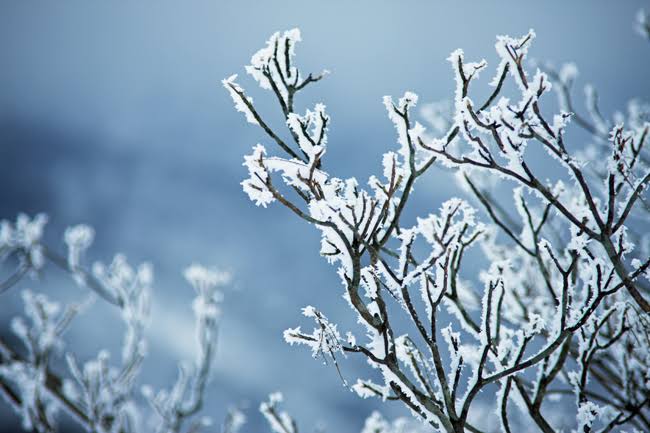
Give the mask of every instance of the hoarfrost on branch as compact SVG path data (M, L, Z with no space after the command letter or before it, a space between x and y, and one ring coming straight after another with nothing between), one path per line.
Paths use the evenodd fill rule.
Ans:
M413 118L418 96L409 90L397 99L386 95L382 101L396 130L397 148L384 154L381 169L364 184L355 178L336 178L325 156L330 118L321 102L302 115L293 107L298 92L324 76L303 73L295 64L295 45L302 39L296 29L272 35L264 48L254 55L246 71L277 100L285 120L287 134L281 134L268 123L233 78L223 81L238 109L254 120L277 147L275 153L259 143L245 159L249 177L241 183L252 201L265 207L276 201L321 232L320 254L337 267L347 301L361 328L341 336L338 326L313 306L305 307L303 314L317 323L311 334L298 327L285 330L286 342L310 347L313 356L333 360L344 385L361 396L401 401L420 421L444 432L488 431L476 421L485 403L477 396L486 389L499 389L492 408L503 432L518 431L513 420L525 419L529 429L550 432L573 427L577 431L650 430L650 289L648 285L649 249L647 188L650 178L648 104L632 100L626 113L607 118L601 111L594 88L586 87L586 115L574 110L571 91L579 72L573 63L557 69L542 64L529 70L527 56L536 35L532 30L520 37L498 36L495 46L499 61L489 86L493 88L485 100L473 97L470 87L489 71L487 61L468 62L460 49L448 56L456 85L450 110L443 104L425 105L423 122L433 124L433 134ZM409 224L403 216L416 182L436 164L454 172L469 197L448 199L438 210ZM346 354L365 357L371 369L351 387L338 360ZM274 397L262 407L274 431L294 433L295 423L275 409L281 399ZM551 402L559 400L573 403L576 422L561 424L549 415ZM376 414L368 419L364 432L402 431ZM486 263L483 272L465 264L469 249L478 249ZM575 125L587 133L591 144L583 145L566 132ZM512 187L512 203L497 200L493 193L497 187ZM543 149L549 158L542 165L529 156L533 147ZM647 15L639 13L638 28L647 27ZM551 91L557 94L560 107L552 108ZM551 163L560 169L543 171ZM561 173L548 180L547 173Z

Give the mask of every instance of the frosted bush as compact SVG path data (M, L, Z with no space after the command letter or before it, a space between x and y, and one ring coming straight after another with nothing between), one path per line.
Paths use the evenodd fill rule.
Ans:
M2 338L0 342L0 391L19 415L26 430L49 432L57 430L58 413L64 412L89 432L123 433L147 431L168 432L196 431L211 424L210 419L200 414L216 350L216 339L222 295L219 288L229 282L228 274L193 264L185 270L186 279L196 294L193 306L196 321L197 359L194 366L181 365L179 378L170 391L162 390L155 393L145 384L142 394L138 392L138 376L147 352L145 331L149 323L154 270L150 264L144 263L136 267L130 265L124 255L118 253L108 266L96 261L89 270L84 267L83 254L90 246L94 237L94 229L83 224L65 229L64 240L68 250L67 257L59 255L42 243L42 235L47 218L44 214L32 218L20 214L15 222L0 221L0 251L7 264L10 257L16 257L17 269L1 286L5 290L17 284L28 274L44 273L50 265L68 271L72 280L92 293L85 301L65 307L46 296L27 290L23 291L26 318L16 316L11 323L12 330L22 343L24 349L13 348ZM117 361L103 348L91 359L81 360L65 347L63 335L76 315L93 299L99 297L118 310L125 329L121 353ZM67 373L61 376L54 373L50 368L53 358L62 356L66 359ZM239 412L234 412L228 417L229 433L236 433L245 420ZM153 419L151 424L141 422L144 416Z
M336 267L344 288L343 295L360 326L345 331L314 306L305 307L302 314L316 323L312 333L297 327L285 330L284 339L291 345L306 345L314 357L333 361L345 387L361 396L400 401L429 429L446 432L487 431L483 393L497 393L489 402L503 432L526 431L553 432L570 426L577 431L650 430L650 306L647 185L650 181L649 127L647 104L633 100L626 113L602 114L594 88L586 88L586 116L573 108L571 89L578 77L577 65L528 67L527 56L536 35L532 30L520 37L498 36L495 47L499 58L486 99L475 98L469 88L489 71L487 61L468 62L460 49L449 55L455 86L450 110L443 104L425 105L423 114L433 133L413 118L419 96L409 91L397 98L385 95L383 103L396 132L397 147L383 155L381 168L364 183L354 178L338 178L326 163L330 118L321 102L302 114L294 107L298 93L324 76L303 73L295 64L295 52L302 35L297 29L272 35L264 48L254 54L246 71L276 98L285 121L286 135L271 126L233 75L222 82L249 122L260 127L278 148L257 144L244 160L249 175L241 185L255 205L266 207L276 201L321 233L320 254ZM448 199L436 209L409 222L404 215L416 182L435 165L453 171L469 197ZM288 413L277 409L282 397L274 393L261 408L274 432L295 433L298 427ZM365 376L349 381L342 376L341 359L348 355L364 356L370 368ZM362 431L380 433L406 431L401 422L392 423L373 413ZM558 425L550 404L559 404L574 421ZM575 124L591 137L586 146L566 133ZM471 248L487 263L479 269L464 260ZM505 203L494 198L493 191L512 189L512 199ZM542 148L548 156L543 162L530 157L532 147ZM550 163L566 174L548 180ZM558 107L548 102L551 91L558 95ZM637 21L642 29L648 18L641 12Z

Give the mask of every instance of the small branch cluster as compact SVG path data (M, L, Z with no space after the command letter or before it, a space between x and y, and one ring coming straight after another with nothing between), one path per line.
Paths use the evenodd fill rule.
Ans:
M286 411L279 408L284 399L283 395L279 391L269 395L268 400L260 405L260 411L265 418L270 428L273 433L299 433L298 425L294 418ZM431 431L427 427L412 419L401 417L391 421L386 420L379 412L375 411L365 420L361 433L423 433ZM324 432L324 429L316 429L317 432Z
M83 267L83 254L93 241L94 231L86 225L70 227L65 231L64 240L68 248L67 257L60 256L44 245L41 239L47 218L41 214L32 219L25 215L19 215L15 223L4 221L0 222L0 253L3 262L16 264L16 270L0 285L3 291L18 284L26 276L43 274L48 264L61 268L80 286L88 289L118 309L125 328L120 363L115 366L108 351L101 349L95 358L82 362L71 352L65 353L68 371L62 374L53 372L50 362L65 350L63 335L75 317L95 296L91 296L88 301L63 308L43 294L36 294L28 290L22 291L27 321L18 316L12 322L12 330L22 343L24 350L13 348L5 340L0 340L0 391L20 416L24 429L42 432L56 431L57 413L63 410L89 432L105 432L124 433L142 431L141 418L145 413L135 391L138 375L147 352L145 334L149 319L153 274L151 265L144 263L135 268L119 253L108 266L96 261L89 271ZM196 417L200 412L215 353L221 295L217 288L227 283L230 277L224 273L193 265L185 271L186 278L197 294L193 304L196 321L198 356L194 367L181 366L179 377L171 391L159 391L155 396L149 387L143 387L143 393L154 410L152 429L159 432L195 432L211 423L208 417ZM231 412L223 431L236 433L244 421L240 412Z

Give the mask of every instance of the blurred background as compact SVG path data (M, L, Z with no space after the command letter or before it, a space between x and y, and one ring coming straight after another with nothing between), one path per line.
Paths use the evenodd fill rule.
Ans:
M531 57L561 63L573 60L581 71L577 99L581 101L580 87L589 81L599 90L605 113L624 108L628 98L649 96L650 45L633 31L635 14L647 2L526 2L320 1L243 1L36 2L2 0L0 10L0 219L14 220L18 212L49 214L46 243L64 253L63 232L68 224L87 223L96 229L96 240L86 260L110 262L116 252L124 252L131 263L152 262L155 270L154 312L150 330L150 353L142 375L143 382L162 387L174 382L177 361L194 359L192 289L182 278L182 269L194 262L229 270L235 278L227 289L215 373L209 389L206 412L219 423L229 406L243 406L250 421L246 432L267 431L257 407L270 391L282 390L286 405L306 432L320 423L330 432L359 432L366 416L379 406L388 417L407 414L400 404L360 399L343 387L334 367L311 359L308 350L285 345L281 331L299 324L310 330L312 323L302 320L300 309L309 304L319 308L344 331L355 328L336 270L319 257L319 232L296 219L279 205L258 210L238 185L246 175L243 158L258 141L273 149L264 134L238 114L219 80L235 73L265 116L281 128L281 114L270 93L258 89L242 68L274 31L300 27L304 42L297 47L297 64L306 72L329 69L333 74L299 95L299 112L317 102L325 102L332 120L325 166L336 177L356 176L362 184L381 167L381 154L395 147L395 134L381 101L382 95L400 96L406 89L417 92L422 102L453 98L454 82L447 56L456 48L464 48L467 60L485 59L495 67L494 41L497 34L523 35L532 27L538 35L530 51ZM117 357L122 327L112 308L98 301L70 330L67 347L85 359L107 345ZM79 299L84 293L54 269L41 282L27 279L0 297L0 330L7 335L9 319L22 310L19 289L32 288L60 300ZM444 170L435 169L419 186L404 224L413 224L415 215L435 211L446 198L459 193ZM366 364L350 357L341 364L345 378L368 377ZM0 405L0 432L19 430L16 417L5 404ZM486 86L494 73L489 68L474 89Z

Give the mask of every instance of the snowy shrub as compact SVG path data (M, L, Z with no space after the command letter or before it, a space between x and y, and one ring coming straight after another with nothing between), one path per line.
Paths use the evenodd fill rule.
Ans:
M287 344L308 346L313 357L332 361L339 373L343 357L360 355L368 361L367 375L350 382L341 375L343 385L361 396L401 401L428 429L447 432L488 432L487 418L495 415L503 431L555 431L571 428L578 432L636 429L650 432L650 272L647 187L650 177L650 155L647 150L650 105L631 100L626 113L602 114L595 91L587 87L586 115L573 108L571 89L578 71L571 63L557 70L547 66L530 67L526 57L536 34L532 30L521 37L499 36L496 41L497 67L490 73L486 61L470 62L459 49L448 57L455 81L452 104L429 104L423 114L434 133L413 118L419 96L407 91L400 98L383 97L388 117L396 129L397 148L382 155L382 168L364 184L355 178L337 178L326 164L330 118L322 102L302 112L295 107L299 91L321 80L326 74L305 74L294 64L295 50L302 34L296 29L272 35L264 48L254 54L245 71L277 100L286 124L285 134L270 125L234 75L222 81L238 111L267 134L277 151L258 143L243 161L249 175L241 185L255 205L266 207L276 201L321 233L320 253L338 270L347 303L358 320L358 329L343 330L315 306L304 307L303 315L316 323L312 333L299 327L285 330ZM453 171L468 197L453 197L411 222L404 216L416 183L435 165ZM260 407L274 432L296 433L296 422L278 407L282 396L276 393ZM404 420L391 423L374 413L367 421L363 432L417 431ZM487 98L475 98L470 90L481 74L493 74ZM567 131L575 125L588 133L588 145ZM551 90L560 98L558 107L548 100ZM647 27L645 14L639 15L639 27ZM481 256L468 265L467 254ZM550 416L561 407L565 417ZM510 190L512 199L503 198L503 190Z
M24 429L42 432L57 431L57 412L64 411L89 432L118 432L122 433L146 431L167 432L194 431L211 423L210 418L197 416L203 405L203 398L216 350L216 333L219 322L221 295L218 288L228 282L228 274L194 264L185 270L185 278L197 293L193 303L198 344L197 360L193 365L180 365L178 379L169 390L154 391L148 386L136 387L139 372L147 351L145 331L148 324L153 277L152 267L147 262L133 268L122 254L117 254L108 266L96 261L89 270L83 266L82 255L95 238L93 229L84 225L70 227L65 231L64 240L68 248L67 257L59 255L42 243L42 235L47 219L44 214L31 218L22 214L14 222L0 221L0 258L7 263L17 263L16 271L0 285L2 292L15 285L26 275L41 276L50 264L67 272L74 282L94 295L84 302L64 307L44 294L36 294L28 290L23 291L26 319L17 316L11 323L12 331L22 343L23 348L13 348L0 337L0 392L21 417ZM74 353L66 351L63 335L75 316L95 297L101 297L106 303L119 310L125 329L121 355L114 361L106 350L102 350L92 359L80 360ZM243 421L241 412L231 412L224 425L224 432L236 433ZM51 360L63 352L67 365L67 374L56 374L51 368ZM152 419L151 423L142 422L144 416ZM148 411L144 401L148 402L153 411Z

